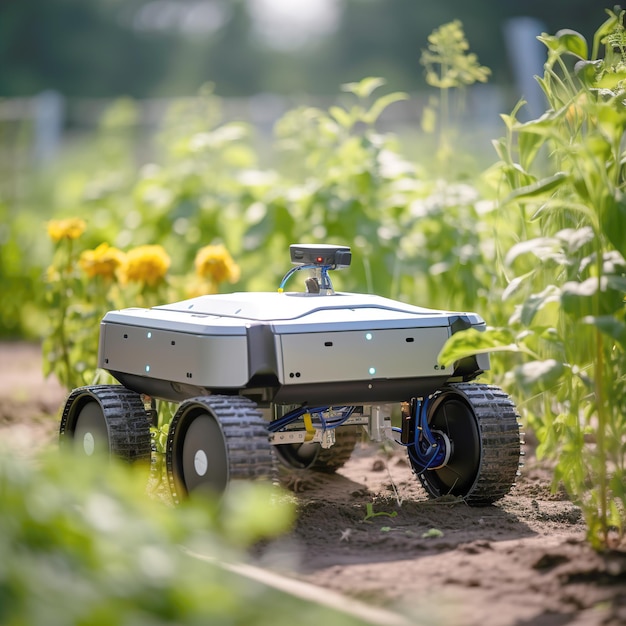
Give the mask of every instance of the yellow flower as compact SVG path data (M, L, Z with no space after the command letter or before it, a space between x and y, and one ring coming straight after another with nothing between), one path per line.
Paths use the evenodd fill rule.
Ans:
M216 245L209 245L200 249L196 255L195 262L196 273L201 278L208 278L213 280L216 284L227 280L232 283L236 282L239 278L240 274L240 269L224 246L220 244Z
M66 219L49 221L47 225L47 232L52 241L56 243L64 239L73 240L78 238L82 235L86 228L86 224L85 221L79 218L68 218Z
M163 280L170 266L170 258L161 245L145 245L134 248L126 254L125 262L121 269L122 281L130 281L139 282L149 286L155 286Z
M122 266L125 260L125 254L107 243L103 243L93 250L87 250L81 253L79 260L79 264L81 268L90 279L96 276L101 276L107 279L113 279L117 270Z

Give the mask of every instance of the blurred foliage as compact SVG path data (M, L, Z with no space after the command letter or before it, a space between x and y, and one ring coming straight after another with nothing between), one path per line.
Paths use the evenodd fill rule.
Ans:
M422 50L420 62L425 67L425 79L427 84L439 90L439 98L432 97L428 106L423 110L422 127L426 132L433 132L439 121L439 136L437 158L442 167L447 167L456 150L456 143L452 134L457 129L455 124L460 118L460 114L465 106L464 89L477 82L486 83L492 70L479 64L477 54L469 52L469 44L466 38L462 24L458 19L438 27L429 37L427 49ZM450 90L457 90L454 121L449 96ZM436 115L438 109L441 115Z
M274 488L248 484L232 484L220 504L204 499L189 500L175 508L146 495L143 473L107 458L82 460L69 454L49 453L28 460L4 447L0 455L0 613L0 622L6 626L87 624L128 625L194 624L255 625L327 624L353 626L364 622L271 589L231 572L218 562L232 563L245 559L245 549L261 540L271 539L291 528L295 509ZM205 559L194 558L192 554L201 554Z
M45 304L48 315L47 332L43 342L44 374L53 374L68 390L93 382L104 375L96 372L100 320L106 311L131 306L151 307L173 300L216 292L221 282L235 282L239 275L239 268L223 245L208 245L198 250L195 260L195 274L182 277L169 276L171 258L160 244L141 245L132 248L126 253L103 242L94 249L80 249L87 223L79 217L48 221L48 235L55 245L53 259L45 274Z
M407 97L403 92L387 91L385 80L373 77L343 85L342 99L326 109L307 106L288 111L276 124L271 166L263 165L251 127L242 123L223 123L219 100L210 87L174 106L161 129L154 159L137 167L132 150L136 118L132 101L122 100L105 117L93 151L56 172L51 211L56 219L83 218L87 227L78 239L61 237L52 251L44 236L36 193L17 204L0 204L10 221L2 230L0 282L29 287L6 294L2 331L27 334L37 327L47 329L46 366L71 387L93 373L97 343L97 321L108 308L133 302L146 305L186 297L201 274L219 266L198 261L199 250L227 251L238 269L231 275L239 291L273 290L287 269L289 244L300 241L347 244L353 247L353 266L333 279L338 289L374 293L429 307L482 313L492 329L481 335L456 333L442 358L448 362L467 352L499 350L490 375L528 394L524 408L541 441L539 452L559 459L554 481L562 481L586 513L592 543L607 546L610 529L624 529L624 350L626 345L623 170L625 52L621 14L612 14L590 44L572 29L541 37L549 55L541 85L549 104L544 116L525 122L519 120L522 103L503 119L507 136L494 142L499 161L481 175L467 176L465 156L452 150L444 164L429 152L412 161L403 154L398 135L378 131L377 121L386 108ZM158 246L169 262L156 282L98 284L87 270L112 247L124 254L145 246ZM52 260L45 303L35 276L44 274L47 254Z
M158 297L171 300L190 296L203 286L190 274L200 248L220 246L238 262L238 290L273 290L288 267L288 244L299 241L350 244L354 250L354 266L336 277L337 288L375 293L437 308L490 309L495 319L499 310L497 276L490 270L496 259L495 230L498 216L476 185L458 181L461 171L467 176L467 154L449 154L444 172L426 152L417 163L404 156L398 135L378 132L377 121L387 108L408 97L404 93L384 91L385 80L370 78L344 85L341 100L327 110L302 106L287 112L276 125L271 166L263 166L251 127L240 122L222 122L221 104L210 85L202 88L197 98L181 100L172 106L156 138L152 161L137 166L134 145L137 117L133 101L123 98L105 113L93 144L60 162L32 192L22 191L9 204L17 218L33 220L26 233L19 230L20 221L10 221L5 238L12 243L0 249L7 258L0 266L0 280L9 282L14 272L27 288L12 295L16 305L3 308L0 335L47 336L48 368L69 384L70 374L61 374L63 360L58 344L75 343L77 353L68 362L82 364L65 370L87 376L97 348L97 321L107 310L146 296L119 285L110 290L91 275L98 256L148 245L160 245L171 263L164 284L158 285ZM43 211L43 202L47 202L45 213L58 220L80 216L88 226L71 252L71 240L58 241L53 251L42 237L44 227L36 219ZM10 257L25 236L36 244L37 253ZM41 315L44 294L52 315ZM45 258L53 253L52 268L45 272ZM39 286L45 273L48 289L43 295ZM505 229L499 228L498 238L506 244ZM456 55L461 65L467 47ZM63 330L77 324L87 330ZM92 356L78 360L79 353Z
M59 218L48 223L48 231L56 245L52 262L46 273L45 305L49 313L44 351L46 372L53 372L69 389L92 381L97 351L98 321L108 309L131 305L148 306L216 291L223 281L235 282L238 291L274 290L288 267L288 245L297 241L351 244L355 253L351 270L337 274L336 286L346 290L371 292L441 309L477 309L493 299L492 316L498 315L497 288L490 267L495 260L491 206L471 184L439 180L401 155L397 137L376 131L377 120L387 107L408 96L400 92L377 94L385 86L381 78L369 78L342 86L350 98L326 111L308 106L288 112L276 126L277 168L259 168L247 125L220 122L218 101L208 88L197 99L175 105L160 134L161 162L144 165L136 174L119 156L127 138L117 129L131 116L126 102L107 114L98 140L100 160L89 177L75 169L58 181L59 195L64 199ZM77 217L84 216L86 229L76 238L62 233Z
M527 395L526 412L539 440L538 456L546 455L556 460L555 485L563 484L585 515L590 542L597 548L611 547L626 531L626 213L624 164L626 52L625 12L617 8L597 30L591 46L581 34L568 28L540 38L549 52L541 83L549 105L542 117L521 124L516 111L504 118L508 135L494 144L501 160L496 167L500 174L501 211L519 225L519 241L506 252L503 267L510 281L502 297L514 311L505 328L493 329L481 336L471 333L455 335L440 356L447 363L474 351L512 350L527 356L508 373L509 384Z
M300 47L291 48L278 41L264 43L255 30L250 0L89 0L16 0L0 3L0 96L29 96L45 89L54 89L70 97L107 97L122 95L137 97L193 94L197 85L210 80L218 85L221 95L248 95L267 92L290 93L334 93L336 86L355 76L385 75L392 88L413 91L423 87L416 56L416 42L425 41L432 30L454 18L462 21L480 59L493 69L496 83L512 83L506 56L502 24L506 19L521 15L540 19L549 33L566 23L586 35L599 6L586 0L564 0L513 2L449 0L444 3L426 3L413 0L345 0L338 3L338 22L335 30Z

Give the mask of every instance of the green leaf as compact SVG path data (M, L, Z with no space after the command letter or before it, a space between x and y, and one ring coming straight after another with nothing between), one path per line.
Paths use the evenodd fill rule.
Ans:
M551 35L543 33L536 38L543 43L548 49L556 52L559 48L559 44L558 40L555 35Z
M531 254L542 261L555 258L561 251L560 242L554 238L548 237L541 237L520 242L511 247L505 258L505 265L510 266L521 256L525 254Z
M598 78L595 84L595 88L600 89L607 89L613 92L620 89L620 85L626 78L626 71L616 71L612 72L605 72Z
M392 518L397 516L397 511L392 511L391 513L383 511L374 512L374 508L372 503L368 502L366 505L366 514L363 521L367 521L372 518L377 517L383 516Z
M570 213L577 212L591 221L595 221L595 210L589 206L580 202L576 202L568 198L560 198L557 196L543 202L534 212L530 218L533 221L552 213L560 214L566 211Z
M614 275L605 275L607 280L607 286L611 289L622 293L626 293L626 276Z
M609 151L612 146L618 145L623 137L626 124L626 112L621 102L622 96L620 86L618 95L610 98L600 104L596 107L598 126L601 131L603 141L600 141L598 148L599 155ZM626 79L626 72L623 72L620 80L616 81L621 85ZM602 146L606 143L606 149Z
M367 77L358 82L345 83L341 86L341 90L355 94L358 98L363 99L368 97L377 89L386 83L385 79L378 77Z
M439 538L444 536L444 533L440 530L436 528L431 528L427 531L426 531L422 534L422 538L430 539L431 538Z
M503 159L505 163L501 166L501 170L510 188L515 189L532 183L536 181L536 178L530 174L518 163L506 163L508 157L506 153L507 149L506 144L503 144L502 149L504 153Z
M576 31L569 29L564 29L557 31L555 37L561 50L568 53L583 59L587 59L588 55L588 45L585 37Z
M534 274L534 271L530 271L520 276L518 276L512 279L504 290L502 294L502 299L505 301L514 295L519 289L525 280Z
M584 317L581 321L586 324L592 325L599 329L602 333L615 340L626 350L626 324L622 321L613 316L600 316L599 317L589 316Z
M594 276L581 282L571 281L565 283L562 288L561 297L561 305L564 311L576 319L594 315L598 316L611 315L624 306L623 296L619 291L609 288L608 278L604 276L599 279Z
M543 43L551 52L558 54L571 54L585 60L588 54L588 47L586 39L579 32L569 29L561 29L554 35L543 33L537 39Z
M594 241L595 237L595 234L592 228L587 226L585 226L578 228L569 228L560 230L556 233L555 237L560 240L567 249L568 254L574 254L580 250L584 246Z
M466 357L478 354L501 351L518 352L520 348L514 342L511 332L507 329L493 328L481 331L471 328L454 334L445 343L437 358L438 362L446 366Z
M619 253L626 258L626 197L619 191L614 195L616 196L609 198L606 209L600 213L600 226L603 233Z
M383 111L392 104L399 101L408 100L408 94L401 92L393 92L377 99L368 112L363 115L363 120L369 124L374 124Z
M512 130L514 126L518 123L518 120L514 117L510 115L506 114L500 114L500 116L508 130Z
M519 131L518 136L519 156L521 164L526 171L529 170L538 152L545 142L545 139L543 135L533 132L529 132Z
M522 123L517 123L513 128L514 131L519 132L535 133L548 138L553 137L556 132L555 125L558 121L559 117L557 111L549 110L537 119Z
M528 362L518 366L513 371L513 375L514 379L521 389L527 391L544 391L554 386L558 382L565 370L564 364L553 359L541 360L537 360Z
M623 11L619 10L619 6L614 6L615 12L608 9L606 11L609 17L606 21L597 28L594 34L592 55L592 59L597 59L600 47L600 43L617 28L622 26L623 20Z
M505 200L505 204L509 202L523 200L538 200L542 198L547 198L551 197L554 191L568 179L568 175L564 172L559 172L553 175L526 186L518 188L511 192Z
M591 61L581 60L576 63L574 69L575 74L584 86L588 88L592 88L596 87L597 72L601 69L602 61L599 60L595 61Z
M559 302L560 298L560 289L554 285L549 285L541 292L537 294L533 294L526 299L522 307L521 314L521 322L526 326L530 326L536 314L548 304L552 302Z
M331 106L329 109L329 113L337 123L341 126L346 129L350 129L354 123L355 120L353 118L346 110L340 107L336 106Z

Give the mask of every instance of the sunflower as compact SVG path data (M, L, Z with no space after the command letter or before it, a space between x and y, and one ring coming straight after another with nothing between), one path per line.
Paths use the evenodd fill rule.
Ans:
M170 258L161 245L143 245L130 250L126 255L125 262L121 268L121 275L123 282L138 282L153 287L163 281L171 263Z
M84 220L80 218L68 218L66 219L49 221L47 225L47 232L52 241L56 243L64 239L74 240L80 237L86 229L86 224Z
M197 275L201 278L212 280L215 284L225 281L233 283L239 279L240 273L239 266L235 263L230 254L222 244L216 245L208 245L200 249L197 253L195 259L195 267Z
M81 253L79 260L79 265L86 275L90 278L97 276L101 276L109 280L114 278L117 270L125 263L125 257L124 253L106 243L102 243L93 250L87 250Z

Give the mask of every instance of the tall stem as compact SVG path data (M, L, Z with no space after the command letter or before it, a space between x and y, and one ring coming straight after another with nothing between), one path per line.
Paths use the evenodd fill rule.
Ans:
M71 379L71 368L69 350L65 323L67 315L69 282L68 278L72 270L72 253L73 243L71 239L67 239L67 263L62 265L61 275L60 304L59 308L60 316L58 331L59 340L61 348L61 357L64 368L64 378L61 382L70 390L73 386Z
M607 547L608 541L607 500L608 497L607 484L606 442L605 437L608 420L607 421L604 384L604 363L603 338L600 331L596 329L595 384L595 391L597 407L598 428L597 437L597 452L599 467L598 484L600 505L600 520L602 535L603 545Z

